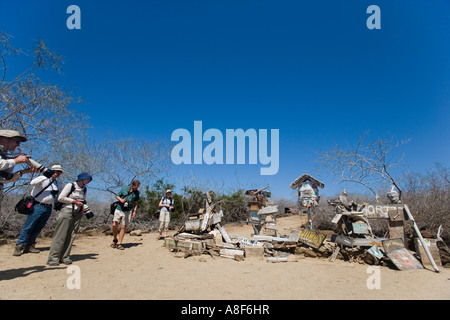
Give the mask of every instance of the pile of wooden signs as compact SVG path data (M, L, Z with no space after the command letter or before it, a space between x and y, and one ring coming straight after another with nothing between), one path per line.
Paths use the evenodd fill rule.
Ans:
M332 221L336 224L337 233L326 233L315 230L307 226L291 232L289 236L271 235L255 233L249 238L231 235L221 226L223 214L217 203L213 204L207 192L206 206L197 213L188 215L182 227L174 236L165 239L165 246L172 251L179 257L207 254L214 258L219 257L233 259L240 261L250 258L255 259L265 259L269 262L285 262L296 261L303 256L327 258L332 261L338 258L348 261L364 263L375 265L393 263L399 270L418 269L429 264L438 273L439 256L435 243L423 239L406 204L372 205L365 204L359 205L351 202L347 203L343 195L339 200L329 202L336 207L336 214ZM416 257L405 247L404 221L406 218L412 222L417 235L416 242ZM375 237L368 219L386 219L390 228L386 238ZM275 213L276 208L266 204L258 208L258 216L263 217L258 219L259 227L267 224L267 216ZM258 190L250 194L260 194L262 190ZM263 230L253 225L254 231Z
M399 270L420 269L424 266L431 266L437 273L441 264L435 241L423 238L407 205L398 202L385 205L375 205L365 204L361 205L347 201L345 190L338 199L329 201L330 204L336 207L336 214L332 220L336 225L338 235L333 235L331 240L335 245L330 261L334 261L339 254L347 260L355 260L377 265L388 261L395 265ZM386 219L389 229L386 238L375 237L368 219ZM411 221L416 236L415 240L416 250L415 255L407 249L405 235L405 220Z

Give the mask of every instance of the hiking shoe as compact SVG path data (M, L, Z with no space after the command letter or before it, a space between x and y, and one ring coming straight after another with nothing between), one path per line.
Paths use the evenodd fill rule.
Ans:
M15 248L13 255L14 256L20 256L22 254L23 246L21 243L20 245L16 245Z
M33 246L31 246L26 248L25 248L23 252L24 253L38 253L41 251L37 249Z
M59 263L54 261L48 261L47 264L49 266L59 266Z
M66 265L68 265L72 264L73 261L71 259L67 258L65 260L64 258L61 262Z

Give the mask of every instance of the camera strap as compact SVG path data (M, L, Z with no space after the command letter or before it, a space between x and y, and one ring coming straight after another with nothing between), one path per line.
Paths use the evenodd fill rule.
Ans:
M173 203L173 199L170 197L171 198L166 198L165 195L162 199L163 203L165 199L168 199L169 200L169 204L171 207Z
M37 193L33 198L35 199L44 191L55 182L55 180L51 180L49 184Z
M71 189L67 195L66 197L68 197L74 192L76 187L75 186L75 182L71 184ZM84 193L85 196L86 192L87 191L85 186L83 186L82 189ZM74 205L72 202L72 216L74 213Z

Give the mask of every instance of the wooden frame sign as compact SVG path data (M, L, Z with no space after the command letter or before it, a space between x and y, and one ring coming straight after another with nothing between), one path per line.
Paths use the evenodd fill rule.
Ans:
M326 237L325 235L320 233L316 231L303 228L301 228L299 234L299 236L298 241L299 241L312 247L318 249L322 244Z

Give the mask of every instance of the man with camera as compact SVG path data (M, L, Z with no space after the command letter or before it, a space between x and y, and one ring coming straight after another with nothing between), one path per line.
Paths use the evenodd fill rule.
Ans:
M1 211L1 202L3 198L3 185L6 183L14 182L18 180L22 175L27 173L36 172L34 167L12 173L16 165L21 164L28 163L30 156L20 155L13 157L9 156L20 146L20 143L27 141L27 138L19 133L18 131L12 130L0 130L0 213Z
M37 253L40 251L35 248L36 239L46 224L52 212L52 207L56 197L62 189L62 184L57 180L63 172L61 165L53 165L50 169L54 172L50 179L43 175L36 178L31 181L30 184L33 188L31 192L31 196L34 197L35 203L32 213L27 218L17 241L13 255L18 256L26 252Z
M131 184L122 188L120 192L117 194L116 198L119 202L119 203L114 213L113 224L113 242L111 245L112 248L116 248L122 250L124 249L122 245L123 240L125 233L126 227L130 221L130 214L132 219L135 217L139 198L139 193L138 189L140 185L140 180L133 180ZM118 229L120 223L121 225L120 234ZM117 239L118 232L120 237Z
M81 219L84 213L88 218L94 216L86 204L86 194L87 190L86 185L92 181L92 177L87 173L80 173L77 177L76 182L66 184L58 197L58 201L62 204L61 210L58 216L55 230L50 249L47 265L53 266L57 266L60 262L66 264L71 264L72 260L69 258L72 246L79 228Z

